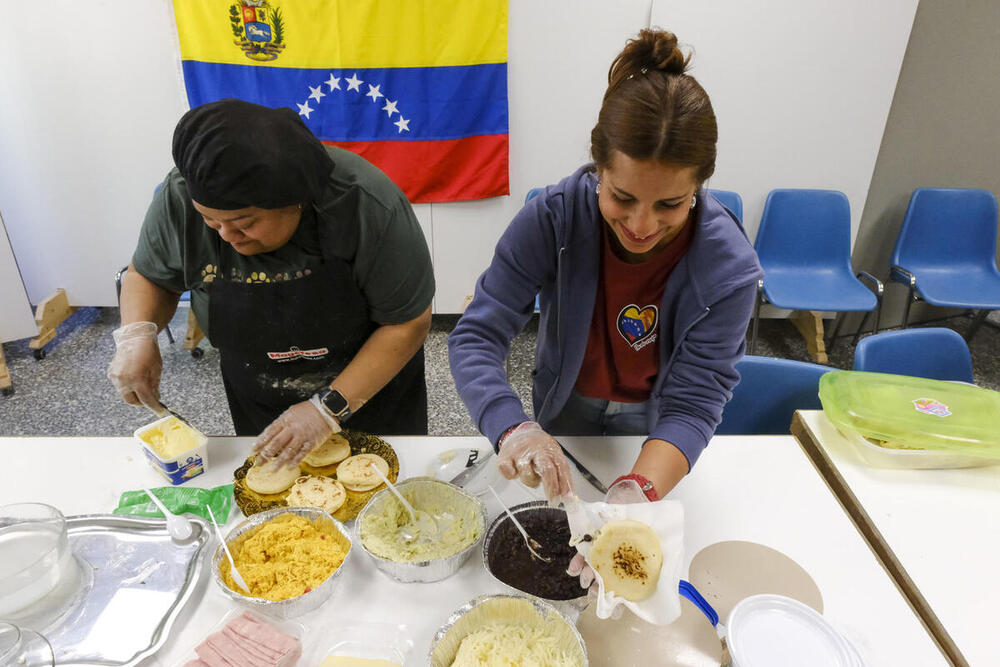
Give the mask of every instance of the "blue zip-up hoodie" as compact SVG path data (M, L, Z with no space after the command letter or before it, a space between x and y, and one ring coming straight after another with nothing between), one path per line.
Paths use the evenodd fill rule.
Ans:
M450 366L458 391L479 429L494 445L507 428L529 419L504 373L511 340L520 332L532 314L537 293L541 312L533 375L533 402L535 418L544 428L560 413L574 386L584 359L600 274L602 220L595 192L596 178L592 165L586 165L526 204L499 239L491 265L478 280L474 298L449 337ZM649 437L669 441L681 450L692 467L713 434L739 377L734 365L744 354L746 329L752 313L757 283L764 273L739 221L705 190L699 191L692 245L669 276L661 303L658 336L660 364L648 416Z

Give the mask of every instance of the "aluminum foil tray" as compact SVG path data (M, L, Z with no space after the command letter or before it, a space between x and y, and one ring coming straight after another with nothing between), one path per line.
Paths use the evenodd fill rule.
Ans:
M210 536L207 524L199 519L190 517L194 530L192 537L182 543L174 542L166 532L166 520L115 515L81 515L67 517L66 522L70 546L75 557L75 568L54 591L27 610L23 610L12 622L39 631L51 642L57 665L82 665L125 666L137 665L162 647L174 622L193 593L199 579L203 560L200 556Z

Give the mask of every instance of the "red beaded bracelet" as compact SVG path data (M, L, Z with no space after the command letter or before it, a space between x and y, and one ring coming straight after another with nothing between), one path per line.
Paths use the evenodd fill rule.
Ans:
M623 475L619 477L612 483L612 487L619 482L625 480L635 480L644 494L650 502L657 502L660 498L652 482L645 477L636 473L631 474Z

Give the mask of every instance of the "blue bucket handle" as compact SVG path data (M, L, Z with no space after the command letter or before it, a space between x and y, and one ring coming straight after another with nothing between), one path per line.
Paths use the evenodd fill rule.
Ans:
M705 599L690 582L684 580L680 580L679 585L679 593L693 603L706 616L713 626L718 626L719 616L712 606Z

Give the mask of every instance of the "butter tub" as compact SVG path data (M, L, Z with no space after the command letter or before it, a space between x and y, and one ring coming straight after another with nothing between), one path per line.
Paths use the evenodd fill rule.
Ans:
M173 416L168 415L138 429L134 433L149 464L164 476L171 485L180 485L203 473L208 465L206 436Z

